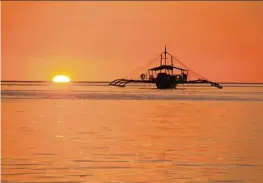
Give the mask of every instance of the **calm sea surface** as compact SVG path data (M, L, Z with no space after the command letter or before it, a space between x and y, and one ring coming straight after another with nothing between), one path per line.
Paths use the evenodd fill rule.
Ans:
M105 83L60 84L38 83L2 83L2 126L1 131L2 139L2 168L1 172L2 182L7 183L27 182L32 183L83 183L209 183L237 182L248 183L263 183L263 85L225 84L222 90L206 86L191 87L180 86L178 90L158 90L150 85L132 85L125 88L120 88L109 86Z

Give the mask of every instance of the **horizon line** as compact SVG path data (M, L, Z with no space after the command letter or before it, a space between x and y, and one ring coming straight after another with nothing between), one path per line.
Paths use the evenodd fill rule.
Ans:
M18 82L16 83L53 83L52 81L44 80L1 80L1 84L3 81L3 83L7 82L12 83ZM263 84L263 82L219 82L217 83L224 84ZM112 81L110 81L70 81L73 83L108 83Z

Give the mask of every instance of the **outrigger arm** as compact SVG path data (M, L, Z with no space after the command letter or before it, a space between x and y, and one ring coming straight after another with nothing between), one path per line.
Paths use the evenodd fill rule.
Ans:
M125 87L128 83L154 83L152 84L156 83L154 81L146 80L134 80L130 79L132 80L126 79L117 79L109 83L109 85L121 87ZM180 83L177 84L204 84L208 83L206 84L211 84L211 86L213 86L217 88L222 89L223 87L218 83L206 80L203 80L199 79L197 80L193 80L187 81Z

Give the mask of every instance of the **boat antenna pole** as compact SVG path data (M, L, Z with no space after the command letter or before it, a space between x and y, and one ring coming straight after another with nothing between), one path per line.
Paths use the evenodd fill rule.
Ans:
M173 74L173 57L171 57L171 61L172 69L172 76Z
M165 66L166 66L167 53L166 49L166 45L165 44L165 49L164 54L165 52L165 59L164 57L165 61ZM166 68L165 67L165 72L166 72Z
M167 53L166 48L166 44L165 46L165 53L164 51L165 55L165 64L166 66L166 62L167 56L166 58Z

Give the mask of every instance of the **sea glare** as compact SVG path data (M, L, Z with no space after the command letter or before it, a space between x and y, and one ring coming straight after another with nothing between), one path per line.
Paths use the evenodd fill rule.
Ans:
M2 99L1 103L2 111L2 124L1 133L2 147L1 178L3 183L18 183L22 182L35 183L154 183L249 183L263 183L263 85L257 84L223 84L224 88L222 90L208 86L179 86L177 90L158 90L152 85L131 85L124 88L109 86L105 83L73 83L69 84L47 83L2 83Z

